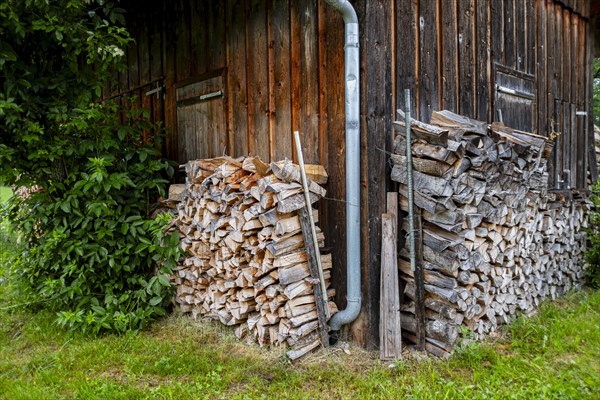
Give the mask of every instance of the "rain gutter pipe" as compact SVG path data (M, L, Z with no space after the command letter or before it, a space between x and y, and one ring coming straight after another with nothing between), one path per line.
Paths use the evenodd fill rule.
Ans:
M345 42L344 51L345 69L344 73L345 93L345 133L346 155L346 236L347 278L347 307L333 316L329 323L331 331L330 336L332 344L337 341L341 327L352 322L358 317L361 307L361 286L360 219L360 95L359 72L359 27L357 15L353 7L348 0L325 0L325 2L337 10L343 18L345 26Z

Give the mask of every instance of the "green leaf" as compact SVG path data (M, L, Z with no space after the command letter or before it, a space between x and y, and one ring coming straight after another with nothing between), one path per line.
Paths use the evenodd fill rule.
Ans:
M63 202L60 204L60 208L66 213L69 213L71 211L70 204L67 202Z
M158 276L158 280L160 283L162 285L166 287L172 286L171 285L171 283L166 275L161 275L163 274L159 275Z
M149 303L151 306L155 306L161 303L162 301L162 297L160 296L156 296L151 299L150 299Z

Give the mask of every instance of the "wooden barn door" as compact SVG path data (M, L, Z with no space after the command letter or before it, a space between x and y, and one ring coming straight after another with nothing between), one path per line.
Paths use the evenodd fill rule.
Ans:
M184 163L190 160L216 157L227 152L227 137L223 77L219 75L211 78L182 85L176 88L177 123L178 141L178 163Z

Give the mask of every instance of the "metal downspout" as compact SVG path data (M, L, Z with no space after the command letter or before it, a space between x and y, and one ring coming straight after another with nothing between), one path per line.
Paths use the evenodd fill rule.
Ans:
M360 244L360 95L359 72L359 26L356 12L348 0L325 0L325 2L333 7L342 15L345 25L345 45L344 49L345 57L345 121L346 129L345 133L346 153L346 227L347 237L346 244L347 266L347 305L345 309L334 315L329 324L331 329L330 336L333 343L337 340L341 326L351 323L358 317L361 307L361 274L360 265L361 259Z

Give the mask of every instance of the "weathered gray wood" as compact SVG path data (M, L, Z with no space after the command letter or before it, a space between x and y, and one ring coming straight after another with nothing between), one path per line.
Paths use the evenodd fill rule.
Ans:
M448 180L441 178L425 174L417 171L413 171L413 185L415 191L418 191L426 195L445 196L451 196L453 192ZM407 184L408 180L408 175L406 165L395 165L392 170L391 179L402 184Z
M448 130L442 129L436 126L424 123L413 118L411 118L411 136L415 139L421 139L427 141L428 143L446 146L448 139ZM397 110L399 119L393 123L396 131L401 134L405 134L406 129L405 126L405 113L401 110Z
M427 321L425 324L425 329L428 336L448 344L453 345L456 341L458 337L458 328L453 324L441 321ZM401 321L403 328L411 332L416 333L417 329L417 321L414 315L403 312L401 314Z
M440 358L446 359L450 357L451 353L447 350L442 347L440 347L432 342L431 338L427 338L424 346L426 351ZM402 333L404 337L413 342L415 342L418 340L416 336L406 331Z
M456 278L445 275L433 270L423 270L425 284L426 283L444 289L453 289L457 287L457 282ZM410 268L410 263L402 259L399 259L398 268L405 274L413 278L414 278L414 272Z
M286 353L289 358L293 361L295 361L307 354L311 351L318 347L320 345L320 341L319 339L315 339L314 341L298 349L291 350Z
M397 216L393 213L387 213L382 215L382 244L381 267L380 322L380 360L388 360L401 358L402 354L400 315L400 299L398 275L396 243L397 243Z
M452 251L448 249L440 252L437 252L425 245L423 247L423 259L432 263L438 265L442 268L448 271L456 271L460 268L460 263L456 254Z
M456 209L456 206L450 198L435 198L416 192L414 194L414 201L415 205L423 210L434 214L448 210L452 211ZM399 192L402 196L400 203L403 210L407 211L407 194L408 194L406 185L400 183L399 188Z
M438 177L442 177L449 171L451 167L444 163L434 160L431 160L419 158L412 158L414 170L430 175ZM406 156L391 154L390 158L395 165L406 165L407 161Z
M427 158L440 161L450 165L454 164L458 158L456 154L451 150L445 147L436 145L432 145L425 143L419 142L415 142L412 147L414 155L418 157Z
M319 325L319 335L322 346L327 347L329 346L329 339L327 321L329 313L325 308L326 297L326 293L323 293L318 279L319 275L317 260L318 253L318 249L315 249L313 245L314 241L312 235L312 231L309 220L307 208L301 208L298 212L302 229L302 233L304 240L306 251L310 276L318 282L313 285L313 289L316 302Z
M465 133L472 133L483 136L487 135L488 125L484 122L471 119L451 112L447 110L435 111L432 114L430 123L432 124L449 130L449 136L460 138Z
M458 314L455 307L453 305L445 303L439 300L433 299L430 297L426 297L425 301L426 311L426 319L437 319L441 318L456 322ZM415 301L409 301L402 304L401 311L405 312L415 313Z

